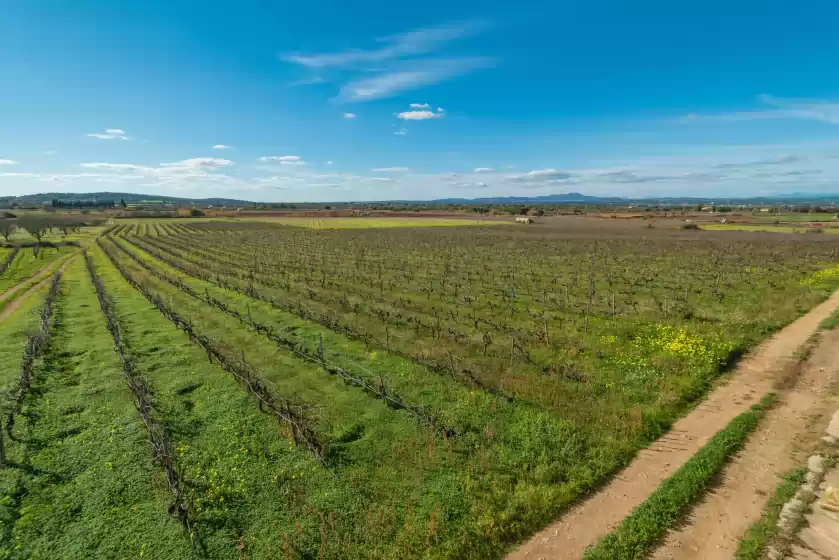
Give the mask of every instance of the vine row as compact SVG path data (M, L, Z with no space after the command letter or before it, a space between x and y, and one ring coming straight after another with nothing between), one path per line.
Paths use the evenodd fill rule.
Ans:
M141 293L168 319L179 329L186 333L191 341L204 349L210 361L216 361L241 384L246 391L254 395L262 411L267 410L277 418L278 422L287 424L291 428L293 441L298 444L303 443L319 463L326 468L330 468L325 456L326 444L320 440L306 418L301 407L277 396L268 381L258 374L244 359L237 361L226 354L215 341L197 332L190 321L186 320L169 307L158 295L152 293L142 284L134 278L131 274L105 246L98 237L96 241L99 247L127 282Z

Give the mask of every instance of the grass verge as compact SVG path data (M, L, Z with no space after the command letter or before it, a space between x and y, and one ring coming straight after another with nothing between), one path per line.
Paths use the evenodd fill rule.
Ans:
M794 470L784 476L782 481L768 502L761 518L751 526L744 537L740 540L736 554L736 560L757 560L762 559L767 546L777 534L777 524L779 515L785 503L792 499L800 485L804 483L808 469L803 467Z
M774 400L775 394L769 393L760 402L738 416L727 426L716 434L704 447L669 478L641 504L633 510L615 530L586 551L584 560L642 559L668 530L681 520L691 504L695 502L710 485L729 457L743 446L748 436L756 426L763 412Z
M831 330L839 326L839 310L835 311L829 316L820 323L819 328L821 330Z

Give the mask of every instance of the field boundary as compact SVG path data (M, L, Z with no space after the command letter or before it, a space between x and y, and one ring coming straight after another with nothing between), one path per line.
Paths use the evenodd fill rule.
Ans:
M675 422L671 429L647 448L640 450L633 461L602 487L565 513L556 521L535 535L508 556L508 560L520 560L534 558L581 558L587 548L615 529L625 517L702 448L709 439L738 415L747 410L756 399L773 390L775 377L781 374L790 363L796 361L796 353L818 329L821 322L839 307L839 289L826 300L767 339L740 361L736 369L692 411Z
M762 414L774 401L775 393L769 393L758 403L739 415L720 431L643 502L632 511L613 532L604 537L584 554L584 560L609 560L617 558L624 559L642 560L661 537L682 519L684 512L700 497L713 481L715 476L725 465L730 457L742 447L748 437L757 426Z
M28 279L23 281L13 288L17 291L23 287L27 287L26 291L15 298L3 300L0 294L0 323L9 318L18 308L25 298L26 298L49 281L50 275L56 272L60 274L79 253L76 252L50 264L50 265ZM56 271L55 269L56 265L60 265Z

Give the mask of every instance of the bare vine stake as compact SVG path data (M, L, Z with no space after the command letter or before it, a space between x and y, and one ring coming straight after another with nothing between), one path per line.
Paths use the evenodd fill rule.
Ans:
M5 451L4 438L2 432L2 426L0 422L0 467L5 466L6 460Z

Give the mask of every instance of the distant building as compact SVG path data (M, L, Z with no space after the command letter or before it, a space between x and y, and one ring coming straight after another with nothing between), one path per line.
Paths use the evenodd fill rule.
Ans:
M516 223L530 224L534 222L535 221L531 218L526 216L519 216L521 217L516 217Z

